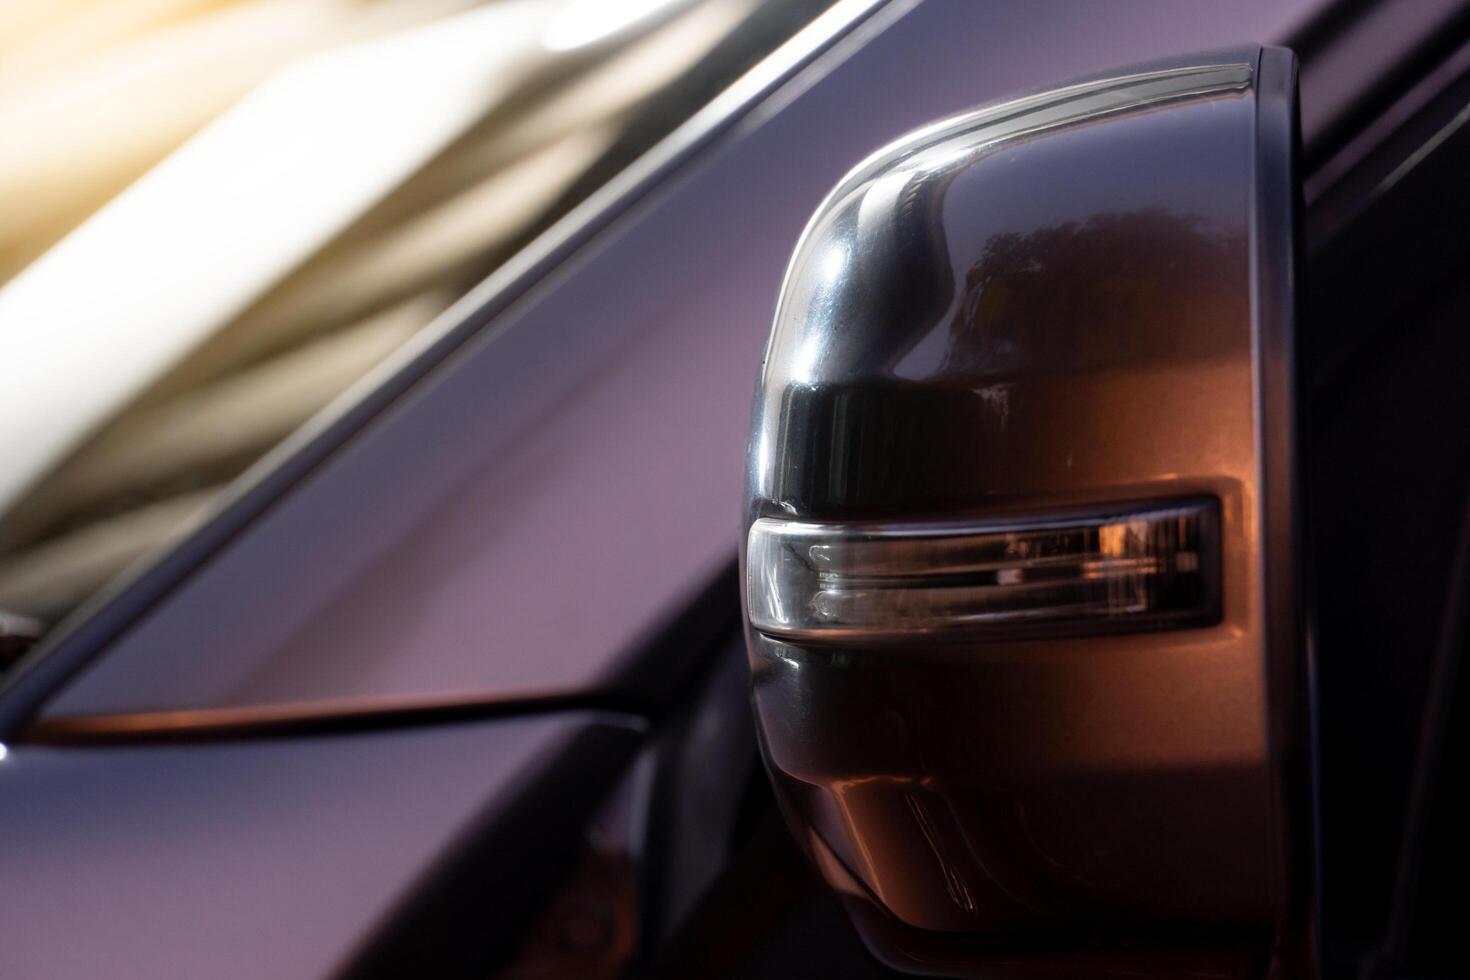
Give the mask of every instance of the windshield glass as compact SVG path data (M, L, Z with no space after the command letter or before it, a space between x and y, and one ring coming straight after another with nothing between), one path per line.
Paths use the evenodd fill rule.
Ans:
M828 0L121 0L32 0L0 7L0 124L10 143L0 159L0 397L0 610L53 624L126 569L188 532L227 483L425 326L488 273L826 7Z

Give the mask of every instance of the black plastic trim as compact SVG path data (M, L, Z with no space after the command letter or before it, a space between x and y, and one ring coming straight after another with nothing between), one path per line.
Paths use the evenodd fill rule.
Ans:
M1301 247L1301 205L1297 163L1300 141L1296 58L1288 49L1262 48L1257 67L1256 233L1252 234L1256 391L1261 500L1264 622L1273 770L1278 850L1277 888L1283 902L1277 928L1277 956L1288 957L1288 971L1301 974L1302 957L1315 963L1317 953L1309 947L1315 902L1312 772L1309 698L1310 666L1304 659L1304 633L1299 601L1302 588L1300 556L1296 329Z

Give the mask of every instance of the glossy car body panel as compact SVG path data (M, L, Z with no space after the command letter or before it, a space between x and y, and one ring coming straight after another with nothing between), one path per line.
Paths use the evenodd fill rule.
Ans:
M1291 595L1291 462L1268 433L1293 427L1286 384L1291 324L1294 63L1284 50L1236 49L1122 71L939 122L907 136L861 163L816 210L789 268L764 365L749 456L747 524L765 516L824 522L933 521L1039 513L1069 505L1206 496L1220 500L1223 610L1218 626L1068 639L877 638L823 646L748 631L763 744L792 816L810 831L834 885L849 895L872 948L902 966L984 975L1019 951L1088 946L1099 929L1143 947L1218 941L1268 948L1292 916L1287 828L1304 827L1283 798L1283 754L1305 738ZM1131 968L1167 974L1180 963L1139 957Z
M580 739L601 738L626 758L641 732L641 723L624 717L583 713L370 734L243 743L77 749L18 747L0 765L0 820L5 842L0 852L0 912L7 924L0 969L9 978L329 976L355 960L363 943L470 830L493 823L517 804L517 797ZM546 884L504 864L497 887L533 890ZM542 813L542 827L580 818L578 814ZM536 842L550 860L557 852L544 840ZM588 774L571 771L560 778L585 781Z

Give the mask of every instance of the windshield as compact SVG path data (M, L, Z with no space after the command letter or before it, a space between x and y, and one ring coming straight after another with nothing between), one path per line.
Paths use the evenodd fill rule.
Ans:
M443 312L455 299L812 18L830 0L497 0L32 0L0 8L0 126L10 143L0 162L0 411L0 610L53 624L122 572L189 531L231 480Z

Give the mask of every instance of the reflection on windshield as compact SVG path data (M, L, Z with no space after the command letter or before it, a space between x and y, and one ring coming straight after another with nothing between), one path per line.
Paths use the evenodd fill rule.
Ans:
M54 622L122 570L187 530L226 483L420 330L466 290L812 17L827 0L769 5L750 0L33 0L0 8L0 127L24 135L0 160L0 358L9 368L0 401L0 608Z

